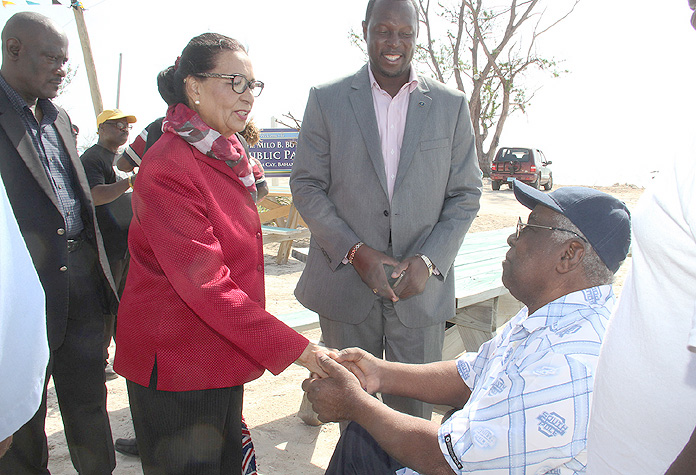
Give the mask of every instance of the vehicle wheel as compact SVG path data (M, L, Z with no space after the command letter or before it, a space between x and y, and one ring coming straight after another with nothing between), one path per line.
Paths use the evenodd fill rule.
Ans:
M531 186L536 189L539 189L540 185L540 180L538 175L533 183L530 183L530 187Z
M491 183L492 190L496 191L501 189L500 188L501 182L498 180L492 180Z
M549 180L544 186L544 190L549 191L552 189L553 183L553 179L551 173L549 176Z

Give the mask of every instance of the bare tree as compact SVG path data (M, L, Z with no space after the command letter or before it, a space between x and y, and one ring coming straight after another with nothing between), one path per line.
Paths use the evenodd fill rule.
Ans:
M506 6L485 7L484 0L459 0L452 5L440 2L432 9L430 0L418 0L421 20L427 41L419 46L419 60L427 65L435 77L444 83L453 77L458 89L468 92L479 163L484 173L489 174L491 161L498 146L507 118L516 111L524 111L534 96L525 83L524 76L531 68L548 72L555 77L561 73L555 60L544 58L537 54L536 45L538 38L569 16L581 0L572 0L566 10L547 20L548 1L536 0L509 0ZM434 19L441 17L449 25L445 36L436 41L437 29ZM555 2L558 8L558 0L548 0Z
M434 78L444 83L454 80L457 88L468 94L479 164L484 174L489 175L491 162L499 143L507 118L516 111L524 112L536 93L525 79L532 70L546 72L555 77L562 73L556 60L543 58L536 51L538 37L557 25L572 13L580 0L440 0L436 3L429 0L417 0L421 26L416 61L426 66ZM352 31L351 40L365 51L362 36Z
M276 119L276 122L288 128L295 129L299 131L301 127L302 120L295 118L291 112L287 112L289 113L283 114L284 119L285 118L290 120L295 123L293 124L295 125L289 125L279 119Z
M79 66L74 66L72 62L68 62L66 66L66 75L59 87L58 92L59 97L67 88L76 76Z

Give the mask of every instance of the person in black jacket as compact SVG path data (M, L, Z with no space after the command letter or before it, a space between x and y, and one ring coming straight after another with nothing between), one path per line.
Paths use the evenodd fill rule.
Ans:
M98 226L88 183L75 146L70 119L66 113L51 102L64 78L68 52L68 38L45 16L31 12L20 12L11 17L2 31L2 65L0 72L0 173L20 229L46 294L47 333L51 353L46 374L53 379L73 464L79 473L110 474L115 466L115 457L106 405L106 392L102 347L105 313L112 311L117 301L116 292ZM32 419L15 433L13 445L0 461L0 474L47 473L48 449L44 429L46 410L46 387L39 410Z

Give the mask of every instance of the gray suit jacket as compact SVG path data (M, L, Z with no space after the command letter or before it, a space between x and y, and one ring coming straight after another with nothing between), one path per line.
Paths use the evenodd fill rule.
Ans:
M364 283L351 265L343 265L342 261L352 246L359 241L382 252L387 252L391 235L392 254L398 261L420 252L428 256L442 274L429 279L422 294L397 302L395 306L398 317L407 327L416 328L444 321L454 314L454 278L451 268L466 233L478 211L481 192L481 173L478 166L468 104L464 94L427 78L420 77L418 87L411 93L400 159L391 204L388 198L385 172L367 65L357 74L311 90L301 129L290 182L294 203L312 233L307 263L294 294L303 305L330 319L355 324L364 320L377 298Z
M68 272L63 271L68 262L67 237L65 233L65 222L58 206L57 198L31 138L4 91L0 90L0 175L5 185L12 208L46 294L47 321L48 337L51 349L55 349L62 344L67 326L69 287ZM55 126L70 156L76 192L82 203L84 225L90 240L98 254L102 272L96 278L104 279L103 294L95 297L101 300L105 311L114 312L117 304L116 287L113 281L104 249L86 176L75 146L69 116L60 108ZM101 314L94 318L102 318Z

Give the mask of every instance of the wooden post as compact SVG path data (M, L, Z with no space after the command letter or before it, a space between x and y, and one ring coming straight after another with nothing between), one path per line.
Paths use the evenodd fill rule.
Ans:
M116 108L120 110L120 95L121 85L122 63L122 53L120 53L119 56L118 77L117 89L116 102Z
M99 115L103 110L103 105L97 78L95 65L93 58L89 39L83 14L83 10L80 5L73 3L72 6L83 53L84 61L90 88L93 105L95 112L95 117Z

